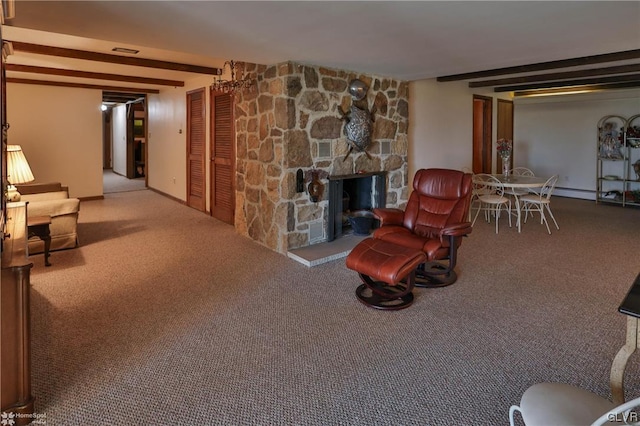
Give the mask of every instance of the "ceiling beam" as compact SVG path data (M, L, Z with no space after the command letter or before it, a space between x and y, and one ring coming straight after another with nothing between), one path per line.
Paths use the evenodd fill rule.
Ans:
M631 82L640 81L640 74L631 74L625 75L584 79L566 80L562 81L546 82L509 86L500 86L494 88L494 92L506 92L538 89L559 88L566 87L581 86L597 84L608 84L622 82Z
M124 103L134 101L145 95L135 96L130 96L126 97L122 96L118 97L114 96L109 96L103 95L102 102L117 103Z
M184 87L184 81L160 79L112 74L91 72L71 70L55 68L13 64L4 64L7 71L43 74L54 75L78 78L83 78L127 82L143 84L171 86L176 87Z
M36 85L42 85L64 87L94 89L120 92L135 93L157 94L161 92L156 89L135 88L127 87L120 87L97 85L74 83L53 81L39 80L16 78L6 78L7 83L29 84Z
M119 104L123 104L137 100L139 98L103 98L102 102L105 103Z
M134 93L128 94L107 92L103 92L103 99L107 100L124 98L125 99L134 99L143 94Z
M103 91L103 97L119 97L134 98L137 96L142 96L143 94L135 92L131 92L127 93L119 92Z
M612 53L588 56L562 60L551 61L525 65L501 68L489 70L438 77L437 82L447 82L490 77L501 75L523 73L541 71L553 69L581 66L586 66L601 63L636 59L640 58L640 49L631 50Z
M529 83L553 80L559 80L616 74L621 74L640 71L640 64L634 64L630 65L625 65L592 69L575 71L551 73L500 79L475 81L469 83L469 88L487 87L511 84Z
M15 41L11 41L14 51L18 51L30 53L61 57L102 62L161 69L212 75L219 75L223 72L218 68L209 67L171 62L156 60L130 57L87 51L42 45Z
M514 92L514 97L538 96L559 94L572 93L588 92L608 90L635 88L640 87L640 81L632 81L630 82L625 82L606 84L599 84L580 86L569 88L554 88L535 90L518 91Z

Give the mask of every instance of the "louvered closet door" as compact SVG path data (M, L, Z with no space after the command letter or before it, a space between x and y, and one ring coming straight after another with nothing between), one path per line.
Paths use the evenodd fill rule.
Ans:
M203 88L187 93L187 204L191 207L203 211L205 210L206 190L205 167L206 162L205 157L206 152L205 147L206 140L205 135L206 130L205 111L205 89Z
M211 123L212 140L211 153L211 212L214 217L232 225L234 221L234 206L235 202L234 191L234 176L235 154L234 146L235 134L233 123L233 95L212 92Z

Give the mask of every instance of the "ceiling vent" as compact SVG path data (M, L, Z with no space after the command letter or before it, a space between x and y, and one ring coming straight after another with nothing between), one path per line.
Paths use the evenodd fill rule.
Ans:
M120 47L114 47L112 50L112 51L121 53L134 54L138 54L139 52L139 50L132 49Z

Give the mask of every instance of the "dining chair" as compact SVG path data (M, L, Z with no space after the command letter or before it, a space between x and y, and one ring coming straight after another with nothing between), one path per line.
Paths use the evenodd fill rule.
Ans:
M479 198L481 194L482 195L487 195L493 193L493 188L486 186L478 185L477 188L475 184L472 187L472 193L470 202L470 206L468 216L468 221L470 221L471 223L474 205L480 210L482 204ZM489 221L488 220L488 213L485 209L485 220ZM472 182L475 178L476 174L472 174Z
M528 194L520 197L521 209L521 213L524 214L524 223L526 223L529 213L533 214L535 211L539 211L541 217L540 221L546 225L549 235L551 233L545 213L545 209L553 221L559 231L559 227L550 207L552 194L558 179L558 175L554 175L548 179L538 194Z
M496 234L498 233L499 225L499 219L502 208L506 206L509 222L509 226L512 227L511 218L511 209L512 205L510 197L505 196L504 186L500 180L493 176L488 174L477 174L473 176L473 184L472 193L477 194L475 202L479 203L479 205L472 223L474 225L481 210L485 211L485 219L490 223L492 213L495 218L496 226Z
M472 220L473 208L474 204L480 207L481 203L478 197L481 195L486 195L491 194L494 192L493 188L486 186L488 187L484 187L472 188L472 193L469 211L469 215L468 220L470 221ZM477 176L473 172L469 172L465 171L469 167L464 167L460 169L466 173L470 173L474 176ZM485 218L488 222L489 219L487 210L485 213Z
M525 425L530 426L571 425L599 426L615 424L637 424L638 418L637 408L640 407L640 398L636 398L618 406L606 399L587 390L563 383L537 383L528 388L523 394L519 405L511 405L509 412L509 418L510 426L515 426L515 413L519 412Z
M528 168L524 167L516 167L511 170L511 174L522 176L535 176L534 172Z
M511 195L517 197L523 196L528 194L532 192L537 193L536 191L530 188L506 188L505 191L508 195ZM524 167L515 167L509 172L513 175L518 176L535 176L534 172L528 168Z

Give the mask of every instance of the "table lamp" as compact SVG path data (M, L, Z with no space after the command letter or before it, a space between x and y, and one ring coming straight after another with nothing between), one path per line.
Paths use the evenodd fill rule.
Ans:
M18 145L7 145L7 179L9 183L7 190L7 201L15 202L20 200L20 194L14 185L33 181L34 177L24 154L20 146Z

